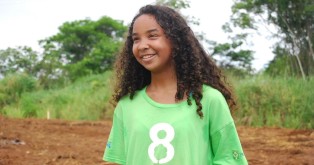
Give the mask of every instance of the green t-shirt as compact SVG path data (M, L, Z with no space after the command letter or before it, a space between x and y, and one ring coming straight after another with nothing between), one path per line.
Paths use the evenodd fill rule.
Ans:
M131 101L128 97L121 98L114 112L113 121L113 125L108 140L103 159L107 161L125 165L153 165L157 164L170 165L203 165L226 164L238 165L247 164L238 136L235 125L226 102L222 94L217 90L209 86L203 85L203 98L201 101L204 118L200 119L196 112L196 107L195 102L190 106L184 101L174 104L161 104L154 101L146 94L146 88L139 90Z

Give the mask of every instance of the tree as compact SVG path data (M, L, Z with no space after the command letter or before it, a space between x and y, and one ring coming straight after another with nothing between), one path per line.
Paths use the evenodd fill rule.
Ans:
M252 65L253 55L253 51L251 50L246 49L242 48L242 46L246 38L246 35L241 34L243 35L236 35L236 37L232 38L231 42L221 43L217 43L212 41L208 41L209 45L211 45L210 50L212 51L211 54L214 57L216 57L217 62L219 66L226 70L231 71L239 76L245 75L246 74L250 74L253 70Z
M273 37L281 38L281 42L276 46L286 50L288 56L292 56L295 62L291 63L290 68L296 73L304 78L314 74L314 59L313 46L314 38L313 34L314 28L314 0L235 0L233 7L233 12L232 21L234 25L244 29L251 29L258 30L257 25L259 22L254 19L258 16L263 21L269 24L275 25L279 32L273 35ZM297 68L293 67L296 62L297 64ZM276 56L280 56L283 54L276 54ZM278 60L283 58L274 58Z
M285 76L290 75L295 76L294 70L297 70L298 66L298 65L291 55L290 56L286 49L284 49L279 46L277 46L274 51L273 53L276 54L276 55L272 61L270 61L270 62L265 70L265 73L274 77L274 76L281 75Z
M84 75L100 73L112 68L113 60L118 51L123 39L125 33L127 29L123 24L123 22L115 20L109 17L105 16L96 21L93 21L89 19L81 20L70 22L65 22L59 29L59 33L44 40L41 40L40 43L44 49L43 58L41 62L43 70L40 72L45 73L45 78L53 77L58 78L66 76L73 80Z
M6 75L18 72L20 73L24 73L35 76L37 72L37 65L39 61L39 56L37 52L33 51L30 47L24 46L20 46L16 48L8 48L4 50L0 50L0 75L2 76L6 76Z

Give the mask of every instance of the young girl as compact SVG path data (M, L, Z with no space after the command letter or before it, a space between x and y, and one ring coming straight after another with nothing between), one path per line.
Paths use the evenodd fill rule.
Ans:
M180 165L247 164L228 105L232 108L235 104L231 92L223 81L224 78L218 68L210 58L201 45L182 16L174 10L164 6L148 5L141 8L139 12L134 18L130 26L125 44L116 64L118 82L115 90L114 99L117 103L113 118L113 123L104 156L105 161L129 165L152 165L156 164L173 165Z

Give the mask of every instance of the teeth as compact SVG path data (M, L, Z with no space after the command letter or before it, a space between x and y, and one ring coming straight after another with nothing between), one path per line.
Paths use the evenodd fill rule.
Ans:
M153 57L155 55L145 55L141 58L143 59L147 59Z

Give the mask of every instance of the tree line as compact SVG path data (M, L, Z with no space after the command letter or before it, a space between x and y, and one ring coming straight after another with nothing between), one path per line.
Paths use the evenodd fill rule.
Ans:
M236 0L232 8L233 14L231 17L231 22L234 27L238 27L242 29L249 29L257 31L259 30L257 24L263 22L274 26L277 31L271 35L272 37L280 40L274 46L273 53L275 54L275 58L271 61L266 69L266 72L272 75L279 75L298 76L304 79L314 74L314 55L313 46L314 38L313 34L314 30L314 0ZM259 20L256 19L258 16Z
M260 22L256 18L262 18L263 21L276 26L277 32L271 36L281 40L274 47L273 52L275 56L265 69L264 73L273 76L292 76L306 78L314 75L314 57L313 46L314 38L313 34L314 30L314 0L235 0L232 9L232 14L229 21L221 28L230 35L231 42L227 43L218 43L214 41L210 41L200 35L200 39L207 41L205 46L209 49L212 57L219 56L218 64L224 69L238 73L248 74L252 73L252 63L254 52L248 49L243 49L242 45L246 42L248 34L248 29L258 31L258 25ZM39 41L40 46L43 48L43 52L37 52L26 46L22 46L15 48L8 48L4 50L0 50L0 75L4 77L14 73L23 73L35 77L44 87L48 88L54 85L74 81L78 78L88 75L102 73L112 68L115 56L119 51L127 30L127 26L121 21L105 16L95 21L88 19L66 22L60 26L58 33L45 39ZM156 3L171 6L179 10L190 7L188 1L184 0L157 0ZM196 20L190 17L186 17L191 24L199 24ZM235 33L235 28L239 28L244 31L240 33Z

